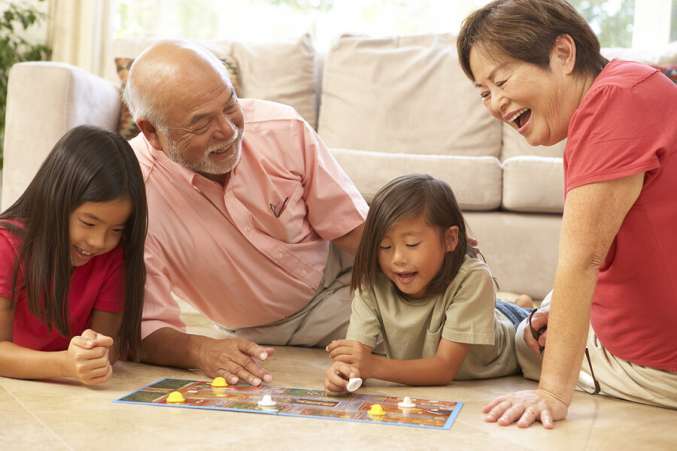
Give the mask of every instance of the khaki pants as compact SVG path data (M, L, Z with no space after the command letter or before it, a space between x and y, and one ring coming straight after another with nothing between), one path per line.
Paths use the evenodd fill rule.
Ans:
M267 325L230 330L217 325L226 336L233 336L246 339L262 345L323 347L333 340L345 338L351 312L352 294L350 290L350 283L352 272L352 258L347 257L332 245L329 254L322 281L316 294L303 309L288 317Z
M662 407L677 409L677 374L648 367L639 366L616 357L603 347L590 326L586 345L590 361L584 356L576 389L592 394L596 391L594 381L598 382L601 394L630 401ZM525 330L529 334L528 320L524 320L517 329L515 339L518 361L526 378L539 380L541 367L541 357L527 346L524 337ZM542 304L549 305L552 293L550 292Z

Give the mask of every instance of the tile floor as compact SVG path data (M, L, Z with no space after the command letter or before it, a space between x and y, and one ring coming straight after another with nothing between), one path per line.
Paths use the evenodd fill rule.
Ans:
M115 365L115 376L104 387L86 388L70 382L38 382L0 378L0 450L11 450L224 450L358 450L507 450L677 450L677 412L577 393L566 422L558 423L555 430L547 431L538 426L523 431L515 427L502 428L482 421L481 406L489 399L508 390L530 388L534 383L516 377L470 382L457 382L445 387L404 387L369 380L363 391L463 401L465 404L451 430L442 431L239 413L203 411L114 404L113 400L141 386L163 377L200 378L200 374L174 369L122 362ZM328 359L323 351L297 348L278 348L266 367L272 370L277 385L320 388ZM191 318L193 331L209 333L210 326L198 318Z

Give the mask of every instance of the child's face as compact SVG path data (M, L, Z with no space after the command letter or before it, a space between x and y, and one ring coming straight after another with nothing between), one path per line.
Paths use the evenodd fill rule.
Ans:
M402 219L389 228L379 246L379 265L384 274L403 292L413 298L420 298L426 295L427 288L432 279L437 275L443 263L446 253L454 251L458 243L458 226L447 228L443 241L438 228L427 224L423 215L417 217Z
M119 244L124 230L125 224L131 214L132 208L131 202L127 197L111 201L103 202L85 202L71 213L69 222L70 250L71 262L73 266L82 266L89 262L94 256L103 254L112 250Z

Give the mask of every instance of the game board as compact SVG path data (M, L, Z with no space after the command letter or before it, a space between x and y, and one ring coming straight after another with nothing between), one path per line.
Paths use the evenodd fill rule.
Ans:
M113 402L172 407L256 413L283 416L304 417L436 429L450 429L462 406L461 402L430 400L413 397L416 407L408 409L399 408L398 404L403 398L392 396L355 393L340 397L328 396L321 390L270 386L256 387L241 385L232 385L220 388L212 387L209 381L200 381L164 378L139 389ZM257 404L263 395L270 395L277 404L274 408L264 408ZM167 403L168 394L175 391L180 392L186 400L179 403ZM383 407L384 413L380 415L369 414L369 409L375 403Z

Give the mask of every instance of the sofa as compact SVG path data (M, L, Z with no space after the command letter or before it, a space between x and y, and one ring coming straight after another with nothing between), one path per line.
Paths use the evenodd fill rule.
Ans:
M339 37L327 52L318 52L307 34L294 41L255 44L232 41L211 41L202 43L219 56L227 56L237 61L239 97L261 98L290 104L312 125L368 201L386 181L408 172L429 173L447 181L454 190L470 228L502 291L527 294L541 299L552 286L556 264L563 203L562 143L551 147L530 147L513 129L493 119L484 108L476 88L466 78L458 65L453 34L381 37L347 35ZM19 197L58 138L73 126L86 123L117 130L121 107L120 84L113 63L103 78L69 65L52 62L19 63L11 69L9 80L2 187L2 209L6 208ZM641 60L655 64L675 64L675 46L658 55L626 55L622 49L605 49L607 56ZM113 56L134 58L151 42L147 40L118 40L113 43Z

